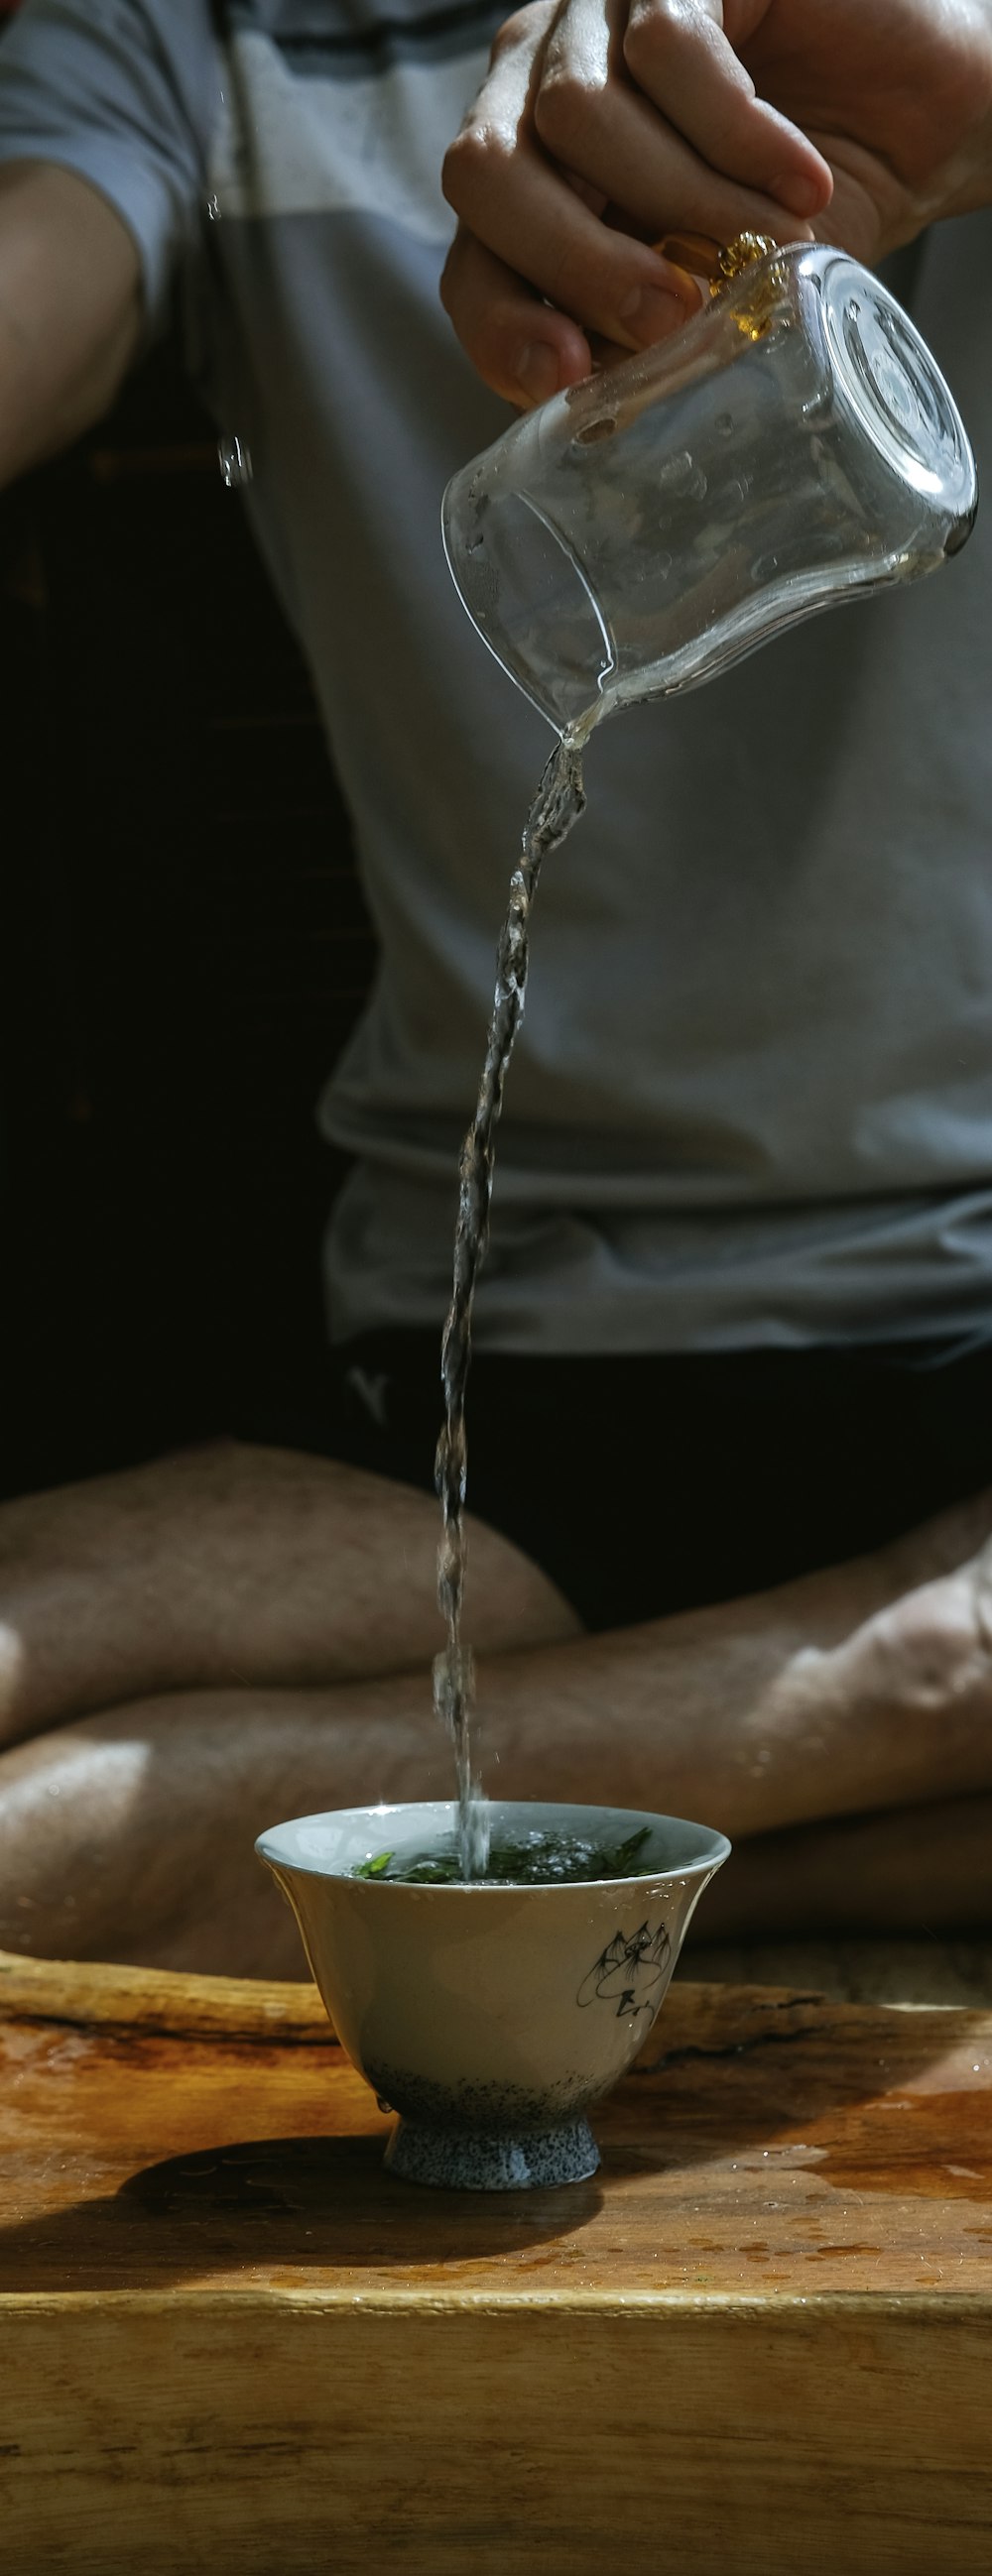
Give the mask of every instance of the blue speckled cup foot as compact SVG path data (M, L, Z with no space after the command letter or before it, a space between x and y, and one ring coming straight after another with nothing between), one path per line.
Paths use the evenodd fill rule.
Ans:
M387 2144L384 2165L395 2176L409 2182L440 2188L479 2191L503 2191L556 2186L589 2179L599 2169L600 2155L588 2122L583 2118L545 2132L487 2132L436 2128L403 2117Z

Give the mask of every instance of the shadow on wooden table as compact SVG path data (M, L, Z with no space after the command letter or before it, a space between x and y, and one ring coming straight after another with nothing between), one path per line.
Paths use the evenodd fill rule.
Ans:
M420 2190L395 2182L381 2167L389 2121L324 2028L285 2040L79 2027L30 2019L9 2026L20 2077L5 2225L0 2225L0 2291L151 2289L202 2283L302 2288L315 2277L399 2282L434 2268L442 2284L483 2259L490 2279L518 2282L547 2265L564 2236L598 2244L605 2201L620 2190L626 2231L649 2247L664 2204L697 2200L720 2171L721 2235L734 2242L732 2197L756 2167L769 2189L788 2165L850 2201L878 2194L909 2223L913 2203L992 2200L989 2076L975 2091L949 2086L943 2061L979 2016L832 2006L821 1998L686 1987L671 1998L633 2073L593 2115L604 2158L599 2180L565 2189L480 2196ZM275 2112L270 2135L255 2124Z
M596 2215L603 2196L594 2182L551 2191L474 2196L419 2190L392 2181L382 2171L383 2138L296 2137L223 2141L197 2154L175 2156L137 2170L114 2195L78 2203L0 2230L0 2291L154 2289L247 2273L273 2286L288 2274L301 2287L310 2274L421 2271L426 2263L445 2271L477 2256L509 2256L550 2242Z

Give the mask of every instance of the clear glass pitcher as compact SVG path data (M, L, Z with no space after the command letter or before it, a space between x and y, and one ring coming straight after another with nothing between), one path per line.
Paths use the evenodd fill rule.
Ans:
M518 422L451 481L443 503L443 532L449 565L468 614L503 667L560 733L638 700L699 685L793 623L829 605L930 571L967 540L977 507L977 469L964 426L941 373L913 324L875 277L838 249L800 244L781 251L758 243L683 332L564 392Z

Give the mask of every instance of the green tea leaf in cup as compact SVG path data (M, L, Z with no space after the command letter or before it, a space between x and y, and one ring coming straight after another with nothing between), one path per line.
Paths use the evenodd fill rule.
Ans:
M607 1849L582 1836L534 1830L519 1841L494 1839L484 1876L472 1884L520 1885L586 1883L636 1875L652 1830L646 1823L617 1845ZM357 1865L351 1874L365 1878L379 1878L410 1885L465 1884L454 1836L446 1836L431 1850L410 1854L384 1853Z

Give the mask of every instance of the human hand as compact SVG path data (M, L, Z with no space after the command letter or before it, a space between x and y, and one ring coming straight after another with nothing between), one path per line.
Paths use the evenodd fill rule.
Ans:
M465 349L491 387L519 405L540 400L589 373L598 344L618 352L651 344L679 326L696 304L694 287L650 246L668 231L691 228L724 241L749 228L783 241L819 234L871 263L939 217L966 212L992 198L992 0L795 0L591 0L534 0L500 29L487 79L446 159L443 184L461 222L442 280L442 299Z

